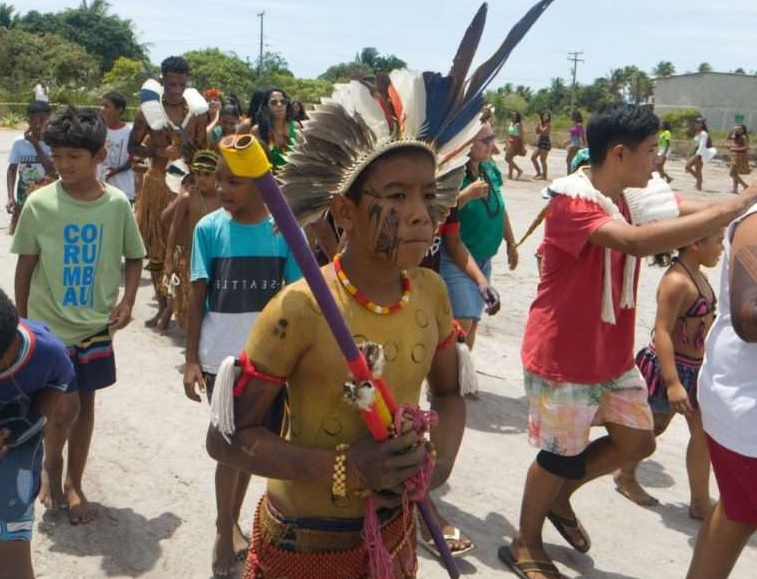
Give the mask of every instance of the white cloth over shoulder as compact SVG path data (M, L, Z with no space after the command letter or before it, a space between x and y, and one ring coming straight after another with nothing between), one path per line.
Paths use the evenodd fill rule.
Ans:
M664 180L655 174L644 189L629 188L624 193L631 216L631 223L635 225L677 217L679 213L678 205L672 190ZM555 180L548 188L553 195L566 195L574 198L578 198L597 203L612 219L629 223L612 199L595 189L586 172L587 168L583 168L566 177ZM615 325L616 321L612 298L611 250L605 247L603 271L603 291L601 320ZM636 256L628 255L625 262L620 307L626 309L634 308L634 278L637 262Z

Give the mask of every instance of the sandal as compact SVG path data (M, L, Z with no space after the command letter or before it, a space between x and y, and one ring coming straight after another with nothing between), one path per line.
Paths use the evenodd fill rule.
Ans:
M448 544L452 557L457 558L461 557L469 553L475 549L476 545L471 541L469 545L454 550L449 543L452 541L461 542L462 534L458 527L453 527L453 532L444 534L443 537ZM437 558L441 560L441 556L432 537L426 540L421 537L418 543Z
M582 553L589 552L591 545L591 541L585 529L575 516L569 517L562 517L552 512L548 512L547 517L563 538L576 550ZM583 541L583 545L577 543L568 531L576 532Z
M563 577L553 562L546 560L541 561L537 560L530 560L516 561L513 556L508 546L501 546L498 551L498 558L502 561L521 579L531 579L528 575L528 573L538 572L544 575L553 576L558 579Z

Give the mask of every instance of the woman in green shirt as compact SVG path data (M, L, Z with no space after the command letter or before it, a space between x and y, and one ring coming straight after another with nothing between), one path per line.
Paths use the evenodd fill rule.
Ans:
M662 121L660 127L660 132L658 135L658 151L656 161L656 168L661 177L669 183L673 180L665 171L665 164L670 155L671 149L671 144L672 136L670 123L667 121Z
M452 306L453 314L467 334L466 342L471 349L484 305L488 314L493 315L499 310L499 295L490 285L491 275L491 260L497 253L504 238L507 245L507 256L510 269L517 267L518 255L512 230L500 189L503 183L502 175L495 163L490 160L495 136L489 124L484 124L475 139L466 168L466 176L463 182L457 208L460 227L445 230L441 255L440 273L446 283ZM453 251L459 236L468 252Z

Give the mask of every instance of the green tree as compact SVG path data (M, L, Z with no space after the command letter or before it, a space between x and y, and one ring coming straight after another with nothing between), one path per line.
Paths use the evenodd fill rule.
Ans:
M8 30L12 28L18 24L20 17L14 6L6 3L0 3L0 28L4 28Z
M146 59L146 48L138 43L132 21L110 14L110 4L104 0L93 0L90 4L83 0L78 8L67 9L61 12L41 14L33 10L20 18L19 24L23 29L36 34L53 32L81 45L91 54L99 59L99 70L103 73L111 69L116 60L121 56L132 59L142 61Z
M676 72L675 67L672 62L668 61L660 61L652 70L652 75L657 78L673 76Z
M744 75L747 74L744 68L742 67L738 67L732 72L735 74L740 74Z
M379 53L377 49L373 47L365 47L356 55L354 61L342 63L329 67L326 72L320 75L319 79L334 82L352 79L359 79L372 76L380 72L389 72L392 70L406 67L406 62L392 54L383 55Z
M369 67L362 63L357 61L352 61L331 66L322 74L317 78L329 82L342 82L348 80L364 78L373 74L373 70Z
M83 47L54 34L34 35L17 27L10 30L0 30L0 78L11 92L24 91L43 78L52 86L77 85L91 85L99 79L97 61L87 53Z
M698 67L697 72L702 73L706 73L713 72L713 68L710 64L706 62L702 62Z
M593 112L599 110L605 106L615 101L615 95L612 93L609 79L605 77L599 77L590 85L583 85L578 87L576 103L578 108Z
M124 57L119 57L115 62L112 68L103 75L103 81L110 89L119 91L127 95L134 95L139 92L141 86L147 77L147 72L142 62Z
M252 71L247 63L232 52L226 53L217 48L208 48L188 52L183 55L190 67L190 77L194 85L201 91L215 86L226 93L234 93L239 96L248 94L252 91L253 85Z

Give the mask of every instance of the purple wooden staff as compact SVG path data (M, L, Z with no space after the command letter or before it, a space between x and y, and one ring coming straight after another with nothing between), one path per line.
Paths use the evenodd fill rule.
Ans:
M235 174L252 177L305 277L318 304L350 368L363 366L367 366L347 325L341 314L316 261L293 213L270 170L270 164L260 144L250 134L237 137L232 137L222 143L222 147L232 154L224 156ZM459 579L460 573L441 530L425 498L417 503L421 516L429 531L450 577L454 579ZM237 172L238 165L234 162L242 159L229 159L233 156L232 148L239 152L245 150L244 169Z

